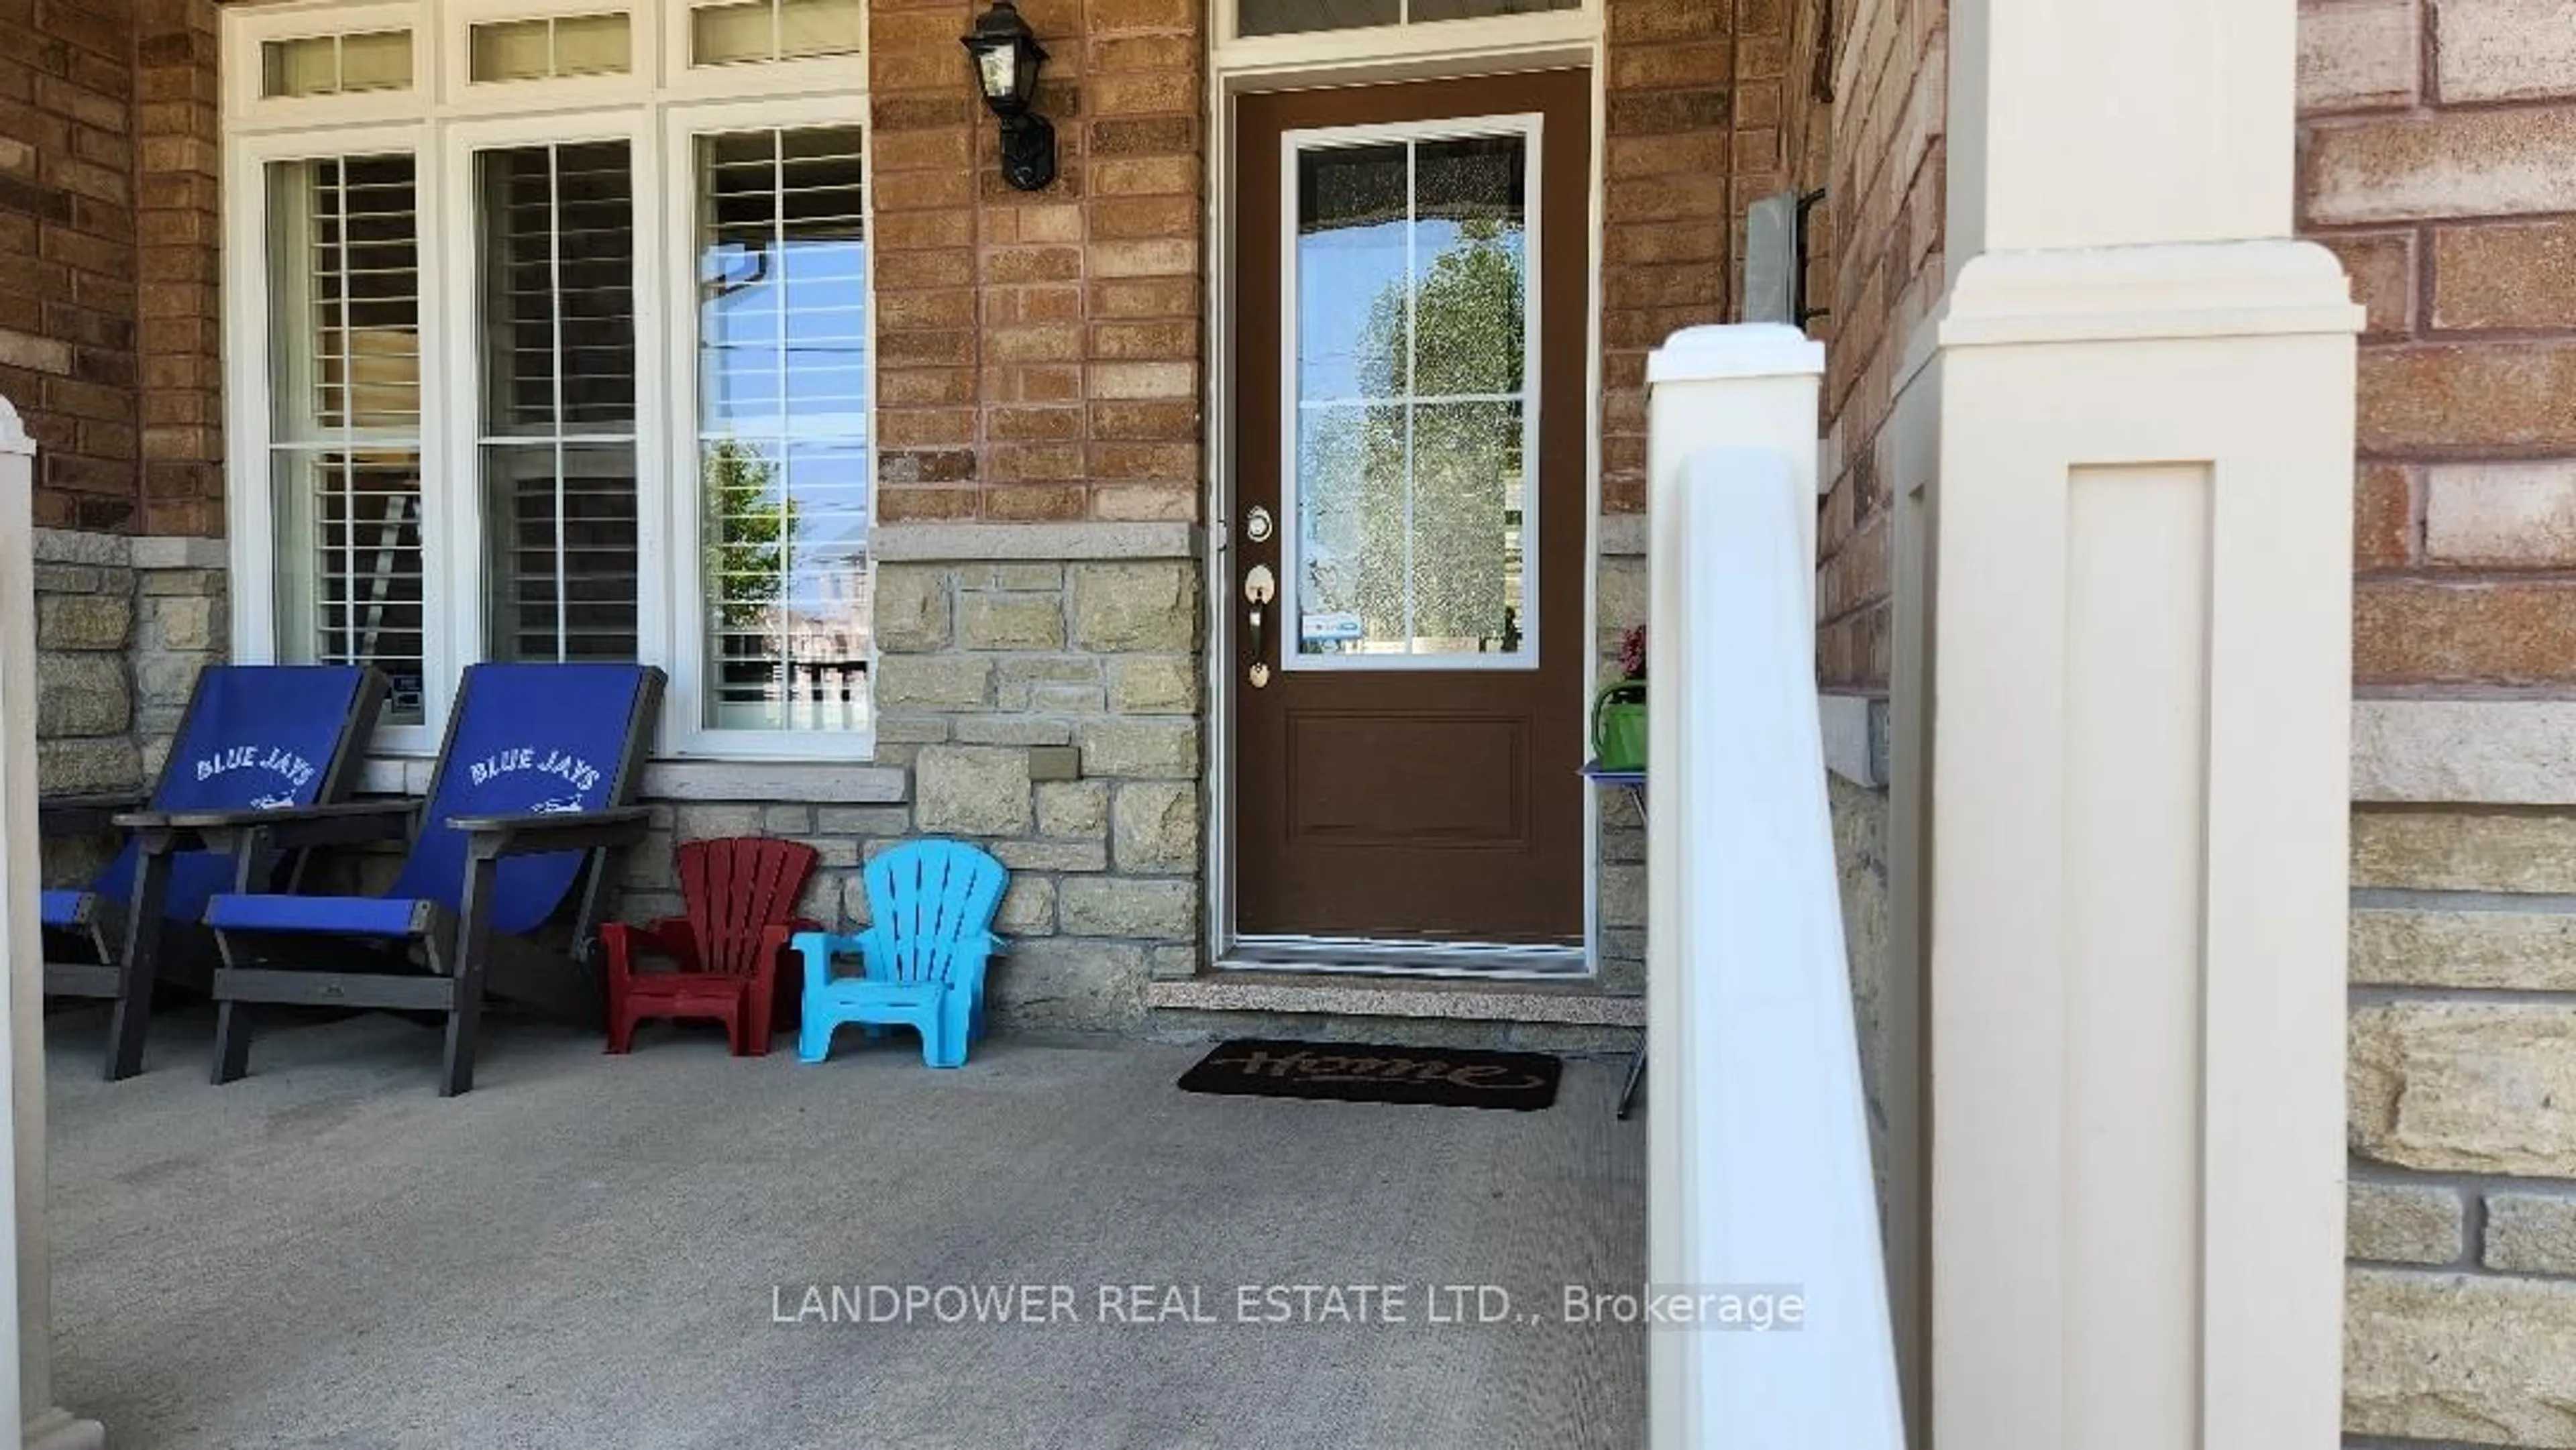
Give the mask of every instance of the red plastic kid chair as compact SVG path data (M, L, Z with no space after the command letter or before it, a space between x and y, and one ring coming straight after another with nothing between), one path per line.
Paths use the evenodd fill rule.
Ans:
M819 923L793 916L795 904L818 861L818 851L800 842L755 838L697 840L678 846L675 856L687 915L655 920L643 926L610 923L601 932L608 959L608 1052L627 1053L635 1024L648 1018L721 1020L734 1055L765 1055L770 1044L778 967L792 933L821 930ZM635 958L643 952L669 957L674 971L635 972Z

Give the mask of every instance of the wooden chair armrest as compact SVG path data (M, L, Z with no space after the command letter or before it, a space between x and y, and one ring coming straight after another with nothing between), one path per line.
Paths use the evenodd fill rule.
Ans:
M39 798L38 806L38 829L40 837L59 837L103 834L118 828L117 816L134 811L146 804L148 797L136 792L113 792Z
M160 823L171 830L193 832L214 850L236 849L254 833L264 836L269 846L289 850L318 846L408 839L421 803L411 798L378 798L299 807L218 811L180 811L168 813Z
M498 859L516 855L636 844L647 836L650 811L641 805L585 811L454 817L446 825L468 835L468 856L478 859Z

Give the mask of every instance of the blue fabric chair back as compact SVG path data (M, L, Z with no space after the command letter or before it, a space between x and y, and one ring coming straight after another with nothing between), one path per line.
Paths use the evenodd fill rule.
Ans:
M451 728L413 849L389 895L462 907L467 838L447 825L449 818L595 810L619 803L636 763L628 761L629 747L642 748L633 726L649 669L640 665L592 663L494 663L467 667ZM571 850L509 858L498 865L492 925L504 936L530 933L553 915L577 876L586 853Z
M149 805L155 811L226 811L312 805L319 799L353 730L353 716L364 687L364 669L354 666L274 666L219 665L204 668ZM200 917L211 894L232 887L234 867L230 854L191 850L173 856L164 913L167 920L193 922ZM90 889L103 899L123 902L130 897L139 855L129 840Z
M959 958L961 942L989 947L990 933L1008 878L1003 866L985 851L961 841L932 838L909 842L882 853L863 871L871 918L867 934L876 945L867 962L870 977L899 982L947 981Z

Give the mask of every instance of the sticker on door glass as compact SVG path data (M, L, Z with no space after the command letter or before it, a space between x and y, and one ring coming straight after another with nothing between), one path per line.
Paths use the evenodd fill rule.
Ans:
M1345 611L1306 613L1301 617L1300 638L1311 653L1319 645L1328 649L1365 638L1365 626L1360 614Z

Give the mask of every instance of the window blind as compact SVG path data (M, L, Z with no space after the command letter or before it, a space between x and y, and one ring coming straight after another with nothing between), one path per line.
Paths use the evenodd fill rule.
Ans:
M861 130L855 126L730 133L699 138L697 152L699 239L699 430L703 511L707 725L717 728L842 730L865 725L867 655L868 301Z
M636 364L632 164L625 142L539 145L486 152L479 159L483 238L483 435L481 441L489 658L504 660L633 659L637 648L637 486L635 474Z
M371 156L278 163L270 168L273 396L271 479L279 518L280 654L288 660L372 664L392 681L388 720L416 724L422 708L423 559L421 529L419 321L420 289L415 163L410 156Z

